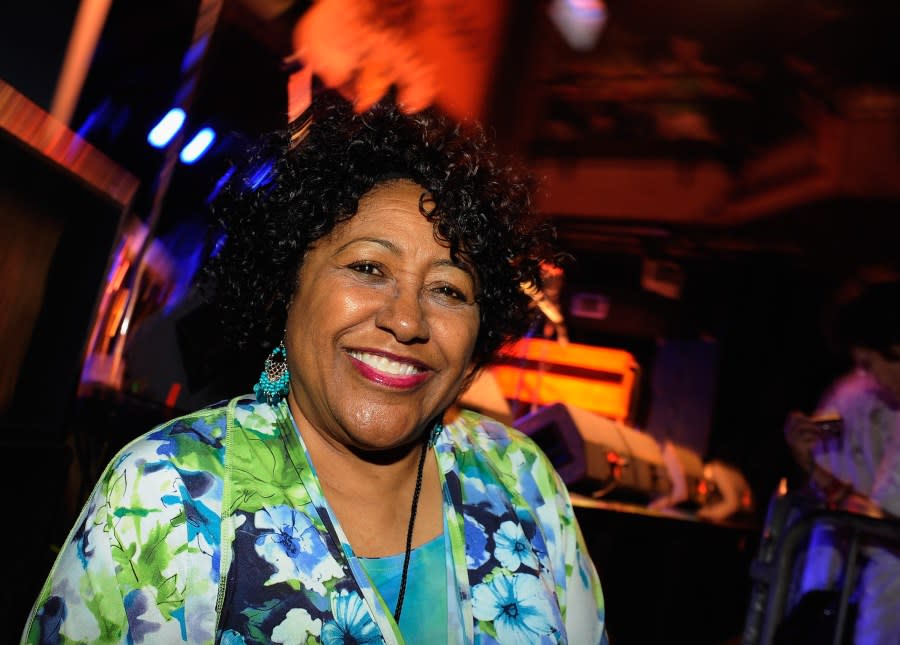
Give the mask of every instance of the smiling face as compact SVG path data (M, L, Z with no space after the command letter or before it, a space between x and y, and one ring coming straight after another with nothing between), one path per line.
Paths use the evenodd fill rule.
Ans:
M289 307L285 342L291 374L290 405L302 430L304 423L330 440L365 450L385 450L412 442L426 429L429 421L453 402L469 370L479 324L475 277L465 268L451 261L448 247L435 241L432 224L420 213L419 205L424 189L409 180L396 180L376 187L361 199L357 214L318 242L306 253L299 274L299 286Z

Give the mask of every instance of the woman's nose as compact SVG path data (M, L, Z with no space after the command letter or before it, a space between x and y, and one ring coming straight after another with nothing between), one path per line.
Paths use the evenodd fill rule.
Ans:
M390 332L401 342L405 343L426 341L430 336L430 329L421 297L421 290L417 287L410 285L397 285L393 293L388 295L377 313L375 322L377 326Z

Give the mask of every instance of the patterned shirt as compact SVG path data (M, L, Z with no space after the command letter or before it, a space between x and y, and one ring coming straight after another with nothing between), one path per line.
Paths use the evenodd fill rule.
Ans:
M111 462L95 488L54 565L23 632L23 642L38 643L349 643L404 643L390 609L373 586L323 494L301 436L284 401L275 408L245 396L171 421L128 444ZM540 448L521 433L473 412L464 411L442 426L433 444L443 491L449 643L607 643L603 598L597 574L587 552L565 487Z

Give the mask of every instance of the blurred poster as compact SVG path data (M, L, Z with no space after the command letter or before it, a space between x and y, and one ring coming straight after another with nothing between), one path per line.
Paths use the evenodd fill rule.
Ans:
M338 89L362 111L381 98L391 86L395 86L398 100L409 113L436 104L455 118L484 118L494 68L504 40L508 0L317 0L294 26L293 39L296 58L326 85Z

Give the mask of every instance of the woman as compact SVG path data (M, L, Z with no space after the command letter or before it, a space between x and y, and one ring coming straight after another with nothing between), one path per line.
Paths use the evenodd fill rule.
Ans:
M499 162L479 131L452 124L431 112L408 116L386 101L359 116L342 100L323 94L316 102L301 141L278 157L266 182L251 170L254 191L231 190L229 204L218 209L228 237L210 268L221 307L243 336L242 345L261 335L275 343L252 397L244 396L175 420L134 441L117 456L101 479L51 573L23 635L27 641L289 643L473 643L606 642L602 594L565 489L548 460L528 438L485 417L452 408L461 390L501 346L527 329L529 302L520 285L540 282L540 261L553 259L542 228L532 224L527 184ZM254 167L268 167L260 154Z

